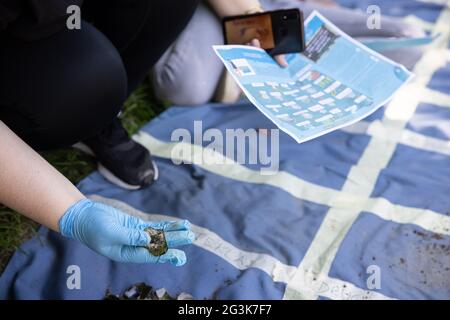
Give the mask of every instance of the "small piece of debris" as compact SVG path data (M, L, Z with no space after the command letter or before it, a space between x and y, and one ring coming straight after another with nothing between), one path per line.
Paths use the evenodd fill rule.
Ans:
M177 297L173 297L168 294L167 290L163 288L155 290L150 286L144 283L140 283L131 287L125 291L122 295L116 295L112 294L108 289L103 300L195 300L192 296L186 293L182 293Z
M191 295L187 293L184 293L184 292L180 294L177 298L177 300L194 300L194 297Z
M432 238L436 240L441 240L445 238L440 234L434 233L432 237Z
M166 241L164 232L165 231L152 228L148 228L144 230L149 234L149 235L151 239L150 243L147 248L148 248L149 252L154 256L160 256L165 254L168 250L167 242Z
M155 291L155 292L157 296L160 300L164 298L162 297L165 297L167 293L167 290L164 288L162 288Z

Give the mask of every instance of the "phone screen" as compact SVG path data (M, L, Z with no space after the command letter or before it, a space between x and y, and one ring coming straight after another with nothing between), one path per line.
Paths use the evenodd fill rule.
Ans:
M275 40L273 32L272 20L271 13L245 17L227 21L225 23L225 30L229 44L241 44L243 45L248 43L254 39L259 39L261 43L261 47L264 49L273 49L275 46Z

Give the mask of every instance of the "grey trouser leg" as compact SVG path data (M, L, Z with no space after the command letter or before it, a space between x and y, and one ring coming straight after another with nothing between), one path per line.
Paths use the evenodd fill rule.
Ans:
M211 100L224 68L222 64L213 51L212 46L216 44L223 44L223 37L221 24L219 20L203 3L198 8L192 20L173 46L167 51L157 64L152 73L155 91L158 96L178 105L196 105L205 103ZM419 28L406 24L395 18L382 17L380 30L371 30L367 28L366 22L368 16L364 11L337 7L324 7L313 3L293 0L261 0L267 10L296 7L303 11L306 18L313 10L317 10L344 31L353 37L394 37L417 36L423 35L423 31ZM411 67L420 56L420 49L409 48L383 53L392 59Z
M221 62L214 52L212 46L218 44L223 44L223 37L221 24L217 16L208 9L205 5L200 4L193 18L187 27L174 44L164 55L155 66L152 72L153 83L155 91L158 96L178 105L196 105L205 103L211 100L223 71L223 66Z

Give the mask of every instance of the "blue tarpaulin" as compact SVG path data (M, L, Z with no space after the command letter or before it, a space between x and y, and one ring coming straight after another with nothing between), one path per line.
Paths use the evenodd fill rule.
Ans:
M247 101L232 105L208 105L192 108L172 107L143 128L135 139L153 151L160 170L160 179L153 186L137 191L127 191L110 184L97 171L81 182L78 187L89 197L119 207L128 213L151 219L189 219L198 237L195 244L186 248L188 263L181 268L165 265L137 265L116 263L96 254L76 241L67 239L45 228L16 252L0 279L0 299L102 299L107 289L118 294L134 284L144 282L156 288L166 288L173 296L185 291L198 299L390 299L450 299L450 54L448 42L450 33L450 6L431 1L341 1L347 5L363 7L377 3L385 14L398 16L415 15L433 25L444 35L425 51L415 70L416 78L401 90L391 103L360 123L302 144L280 132L279 157L279 173L272 175L260 175L261 163L216 165L193 159L194 163L174 164L170 158L173 154L172 132L183 127L194 135L194 121L202 121L202 129L217 128L225 137L226 129L255 129L262 132L276 127ZM81 271L81 289L67 288L68 268L74 265ZM201 154L209 142L193 140L195 154Z

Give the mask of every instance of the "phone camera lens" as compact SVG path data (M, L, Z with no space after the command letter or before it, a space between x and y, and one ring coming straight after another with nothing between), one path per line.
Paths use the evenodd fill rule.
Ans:
M297 13L290 13L283 15L283 17L282 17L284 21L293 20L297 20L298 18L298 17Z

